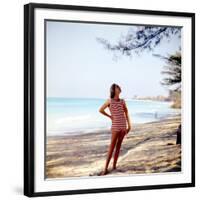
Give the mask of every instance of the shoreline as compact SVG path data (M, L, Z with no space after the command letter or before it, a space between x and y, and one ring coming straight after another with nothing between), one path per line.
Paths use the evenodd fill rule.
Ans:
M151 173L170 172L174 172L181 171L181 146L175 144L176 140L175 130L181 122L181 117L179 114L178 116L170 117L156 121L143 123L133 124L132 129L124 139L122 144L117 166L117 170L111 171L106 176L110 175ZM58 178L88 176L97 176L99 171L103 169L106 159L107 152L110 142L111 132L108 130L101 130L83 134L59 135L47 136L46 140L47 144L46 150L47 154L46 159L46 178ZM113 158L112 158L109 165L108 172L112 166Z
M110 129L108 128L96 128L92 129L88 129L87 131L76 131L63 133L57 134L50 134L48 135L47 133L47 137L53 137L66 136L81 135L87 134L91 135L89 134L94 134L110 131ZM140 125L152 123L166 121L164 120L172 119L177 117L181 117L181 114L177 114L172 116L159 119L148 122L140 123L133 123L130 125L134 126L137 125L135 126L140 126Z

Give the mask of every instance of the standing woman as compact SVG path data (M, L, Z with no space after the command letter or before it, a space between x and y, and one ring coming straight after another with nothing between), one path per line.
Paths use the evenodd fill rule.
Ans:
M121 146L124 137L131 129L131 125L130 118L129 116L127 107L124 99L121 99L119 96L121 92L121 90L120 86L114 83L111 85L110 92L110 98L106 100L106 102L100 107L99 112L108 117L112 120L111 133L112 131L111 142L108 151L108 153L105 165L104 171L102 171L100 175L104 175L107 174L108 170L108 166L114 149L115 147L115 151L113 165L113 170L116 169L116 166ZM105 112L105 110L108 106L111 114L111 115Z

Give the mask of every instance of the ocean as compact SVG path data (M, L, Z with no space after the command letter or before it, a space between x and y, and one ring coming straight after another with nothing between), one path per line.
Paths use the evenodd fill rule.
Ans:
M46 123L47 135L55 135L78 134L82 134L99 130L111 128L111 119L103 115L98 111L100 107L105 101L105 99L85 98L58 98L48 97L46 103ZM129 112L131 122L136 123L140 123L151 122L166 118L172 116L182 113L180 109L176 109L170 108L171 102L163 102L159 101L143 100L125 99ZM108 108L105 110L110 113Z

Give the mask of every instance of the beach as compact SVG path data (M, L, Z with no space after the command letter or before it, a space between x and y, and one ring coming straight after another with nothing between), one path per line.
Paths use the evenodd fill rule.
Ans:
M124 139L122 144L120 153L117 164L117 169L112 171L113 156L110 162L107 176L113 176L135 174L162 173L178 172L181 171L181 146L176 144L176 134L175 132L181 122L181 118L180 115L156 121L138 124L134 123L132 125L132 129ZM98 176L99 172L103 170L105 163L108 149L110 144L111 134L110 129L95 131L90 133L65 135L48 135L46 138L46 178L62 178L79 177Z

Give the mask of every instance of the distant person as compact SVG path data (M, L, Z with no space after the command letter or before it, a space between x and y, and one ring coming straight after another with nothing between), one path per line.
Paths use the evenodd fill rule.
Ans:
M158 114L156 110L155 113L155 115L154 115L156 119L158 118Z
M115 170L122 142L124 137L131 129L131 124L127 106L125 100L120 98L119 96L121 92L121 90L120 86L114 83L111 85L110 92L110 98L106 100L106 102L100 107L99 112L108 117L112 120L111 131L112 132L111 141L108 151L108 153L105 165L104 171L101 172L100 175L104 175L108 173L108 166L114 149L115 147L115 152L113 166L112 170ZM111 114L112 115L110 115L104 111L108 106Z

